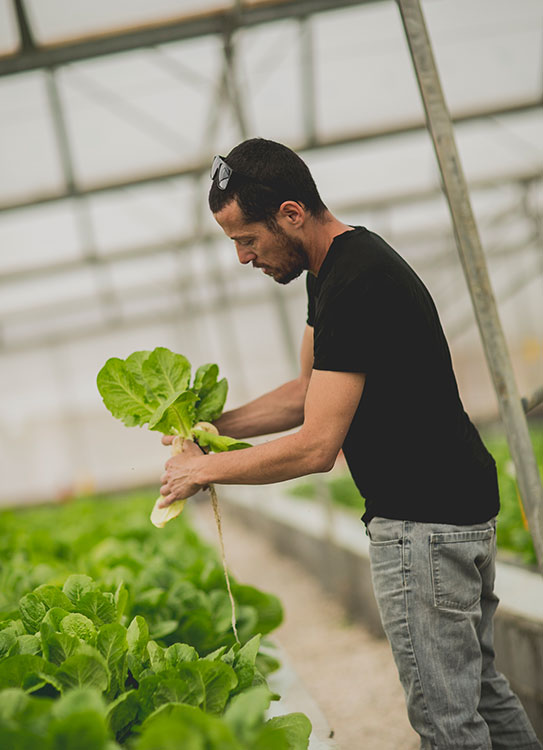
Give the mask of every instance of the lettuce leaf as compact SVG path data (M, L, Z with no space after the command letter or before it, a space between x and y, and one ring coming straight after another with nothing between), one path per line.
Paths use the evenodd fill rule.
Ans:
M312 727L310 720L303 713L293 713L275 717L267 721L253 746L254 750L269 750L270 747L274 747L274 742L280 738L283 740L285 748L289 750L307 750Z
M194 408L197 398L193 392L184 390L182 391L176 391L160 404L151 417L149 421L149 429L158 431L164 434L178 434L184 437L189 437L192 426L195 421L195 412Z
M48 610L52 608L59 607L70 612L72 609L72 604L66 594L57 587L49 584L43 584L34 589L33 593L44 603Z
M99 627L105 623L113 623L116 618L115 606L110 597L105 593L97 591L89 591L82 595L77 605L78 611L89 618L95 626Z
M109 687L110 673L105 660L99 651L88 645L81 645L77 652L68 657L61 665L56 672L55 677L60 684L63 692L75 688L94 687L103 692Z
M190 388L191 365L187 358L164 347L157 347L152 351L144 350L133 352L124 360L114 357L108 360L97 375L97 386L105 405L114 417L121 419L126 426L141 426L147 424L149 429L167 434L179 435L190 438L193 426L199 422L211 422L219 417L223 410L229 387L225 378L218 380L219 368L214 362L203 365L196 370L193 383ZM248 443L239 443L230 438L220 440L206 439L201 445L216 451L221 451L247 447Z
M96 636L96 630L92 621L87 617L80 613L72 613L64 617L60 624L61 632L74 636L85 642L94 643Z
M44 617L47 611L47 607L43 603L35 594L31 593L22 597L19 602L19 609L22 621L28 634L33 634L37 632Z
M11 650L10 653L29 654L41 655L41 646L39 638L36 635L26 634L17 637L17 642L14 648L16 650Z
M51 711L52 717L48 733L51 739L51 748L63 748L63 750L107 750L109 735L106 717L106 707L98 690L88 687L82 687L68 692L55 702Z
M191 371L191 366L187 358L180 354L174 353L164 347L156 347L142 363L141 368L142 376L154 394L157 400L161 401L170 397L174 394L184 392L189 386Z
M216 717L208 715L200 709L190 705L171 703L167 703L148 717L142 726L142 734L136 746L137 750L155 750L159 748L166 750L176 750L180 748L186 748L192 750L203 748L226 750L242 750L242 746L236 739L227 725ZM276 750L271 747L267 750Z
M264 719L265 713L269 707L272 695L268 687L262 685L245 690L242 694L236 695L229 704L224 714L224 720L230 727L239 740L245 743L250 743L256 730L261 727Z
M149 395L145 385L140 383L132 373L124 361L118 358L110 358L99 372L97 378L97 385L105 405L114 417L121 419L126 426L140 426L147 423L156 410L159 404L157 398L149 399Z
M222 412L226 398L228 389L228 385L226 379L217 382L219 371L217 364L207 364L199 367L196 373L192 389L198 395L198 402L196 408L196 422L205 421L205 422L212 421L218 417Z
M125 731L128 727L136 721L139 710L139 706L136 690L130 690L122 694L110 704L107 709L107 718L111 729L116 736Z
M92 578L83 574L73 574L68 577L64 583L62 591L72 603L74 605L78 604L82 596L88 592L95 590L96 585Z
M227 381L224 377L210 389L198 404L196 411L196 421L212 421L218 418L222 412L227 395L228 387Z
M151 350L141 350L139 351L135 351L124 360L126 368L133 376L139 384L145 386L147 389L147 384L143 375L142 370L144 361L148 359L151 353Z
M54 674L56 671L56 667L41 657L29 654L18 654L8 657L0 662L0 689L14 687L18 687L27 690L40 681L40 674Z
M149 629L147 623L143 617L139 615L135 615L127 630L127 642L129 651L137 657L142 658L146 651L149 638Z
M127 631L125 627L119 623L104 624L99 630L96 643L96 648L103 656L107 664L110 674L110 692L113 696L123 689L128 675L127 669L126 658L128 650Z
M200 447L209 449L215 452L222 452L243 449L251 446L251 444L249 443L237 440L228 436L218 435L198 429L193 429L192 433L196 439Z
M198 396L199 400L203 400L208 394L212 388L216 385L219 371L217 364L206 364L199 367L196 372L192 389Z
M63 662L70 656L76 652L80 645L81 641L77 636L66 633L61 633L45 631L42 624L42 649L45 657L53 664L59 665Z

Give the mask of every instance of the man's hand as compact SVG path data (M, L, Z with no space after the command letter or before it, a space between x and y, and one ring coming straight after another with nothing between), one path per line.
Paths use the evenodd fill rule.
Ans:
M166 470L161 479L162 484L160 492L164 499L157 506L161 508L166 507L176 500L184 499L192 496L200 490L205 488L191 479L196 462L203 458L203 454L200 448L193 442L189 440L184 440L182 452L168 459L165 465ZM162 442L166 445L171 443L174 436L163 435Z

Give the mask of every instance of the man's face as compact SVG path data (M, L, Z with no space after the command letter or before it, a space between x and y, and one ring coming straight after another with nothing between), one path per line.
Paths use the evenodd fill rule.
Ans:
M227 236L234 240L239 260L242 264L252 263L253 267L262 269L265 274L270 276L279 283L286 284L296 278L309 267L308 256L301 241L288 235L279 225L272 230L263 222L246 223L235 199L213 216Z

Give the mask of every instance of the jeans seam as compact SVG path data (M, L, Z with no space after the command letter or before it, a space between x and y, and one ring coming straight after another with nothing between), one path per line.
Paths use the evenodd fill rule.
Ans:
M493 558L494 550L496 542L496 533L495 529L494 529L489 553L486 558L482 563L479 568L480 572L484 571L491 562Z
M408 587L406 582L405 559L405 550L407 546L405 536L405 523L404 521L403 531L404 529L402 549L402 571L404 595L405 619L411 654L415 665L415 670L417 682L421 693L422 702L427 726L432 730L432 744L436 748L436 741L434 727L430 717L430 713L428 707L421 677L418 661L416 656L410 629L409 619Z

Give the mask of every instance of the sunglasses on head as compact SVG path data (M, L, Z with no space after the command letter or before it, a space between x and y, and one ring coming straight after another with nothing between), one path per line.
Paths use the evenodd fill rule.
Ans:
M213 181L217 176L216 182L218 189L225 190L228 184L233 171L231 167L224 161L223 157L218 155L214 156L210 172L210 176Z
M227 188L231 177L234 171L226 162L223 157L215 154L210 171L210 176L212 180L216 180L216 184L219 189L224 190ZM274 184L267 182L261 182L255 177L236 171L236 174L241 177L252 182L271 188L276 186Z

